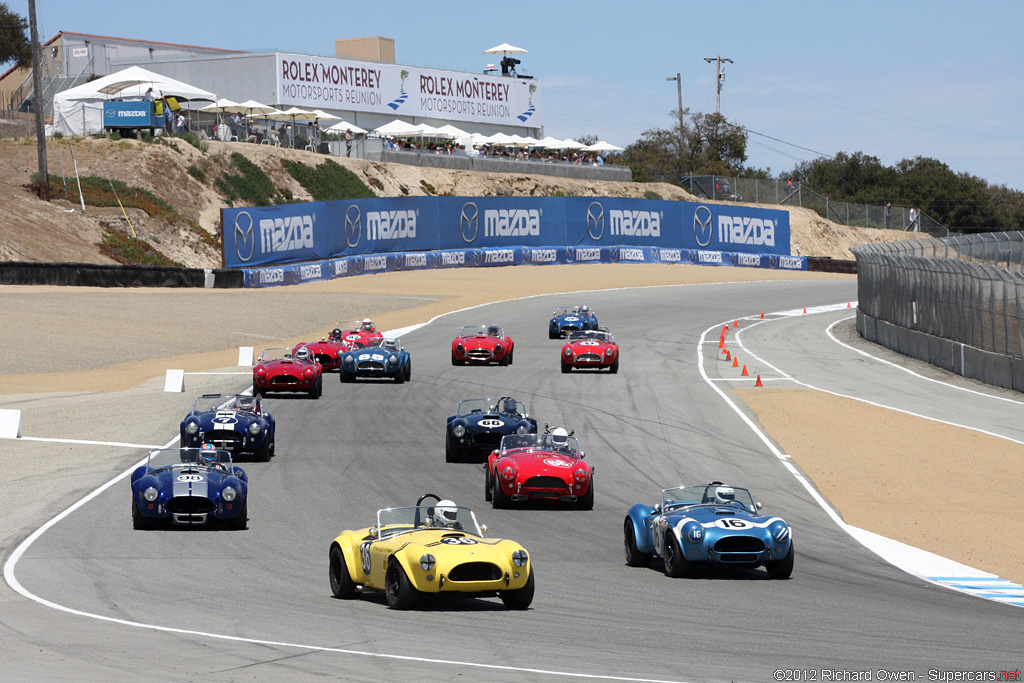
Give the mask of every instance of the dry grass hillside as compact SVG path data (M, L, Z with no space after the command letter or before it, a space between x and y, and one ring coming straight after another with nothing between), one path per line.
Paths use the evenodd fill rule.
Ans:
M242 143L208 142L204 152L180 139L171 139L165 144L147 144L132 140L82 139L49 140L47 151L49 173L75 183L75 167L81 177L103 177L146 190L175 209L181 219L171 220L134 208L80 206L64 199L63 183L53 187L53 202L41 202L28 186L38 167L35 139L0 139L0 260L110 264L116 261L100 252L105 230L131 231L169 259L190 267L219 267L221 260L219 249L209 237L219 235L220 209L229 205L213 184L232 153L239 152L259 166L279 189L301 201L311 199L307 191L282 167L282 158L315 166L326 158L309 152ZM694 200L686 191L673 185L574 180L541 175L468 172L369 162L358 159L332 158L355 173L380 196L425 195L430 187L437 194L476 196L547 196L551 195L641 197L652 191L664 199ZM792 208L791 219L793 254L851 259L849 248L860 244L906 238L908 233L847 227L828 222L809 210ZM202 182L187 171L191 167L206 171Z

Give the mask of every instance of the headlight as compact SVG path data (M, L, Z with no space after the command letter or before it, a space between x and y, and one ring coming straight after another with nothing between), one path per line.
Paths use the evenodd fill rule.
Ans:
M572 355L572 351L571 347L567 347L564 352L567 357L568 357Z
M584 482L588 479L590 475L589 471L585 468L580 468L575 473L575 479L580 482Z
M389 360L389 363L393 365L397 363L398 359L396 355L391 355L388 360Z
M608 348L605 352L606 355L609 356L613 355L614 351L612 348Z
M790 539L791 529L787 524L780 522L772 526L772 535L776 542L783 543Z
M525 434L529 432L529 426L526 424L522 424L515 430L517 434Z
M513 481L516 477L516 470L511 466L507 466L502 470L501 474L504 479L508 481Z
M526 551L522 549L516 549L512 554L511 558L514 565L518 567L522 567L525 566L528 560L528 555Z
M259 434L262 430L261 426L258 422L254 422L249 425L248 430L250 434L255 435Z
M495 345L495 352L499 352L502 350L502 346L499 344L497 345Z
M344 363L348 365L352 365L354 362L354 358L351 356L345 356L344 359Z
M192 421L188 421L185 430L188 434L192 435L196 434L199 430L199 423Z
M453 427L453 435L458 438L460 438L465 435L466 431L466 427L460 424Z
M696 522L691 521L685 524L682 530L683 536L688 540L694 543L700 542L704 536L703 528Z
M315 372L311 369L306 369L304 374L306 378L312 378Z
M265 367L261 366L259 366L255 369L255 373L258 377L262 378L266 375L266 371Z
M227 486L222 489L221 496L223 500L230 502L234 500L237 496L237 492L232 486Z
M427 572L432 571L436 564L436 560L434 556L428 553L421 556L420 560L420 564L422 569Z
M464 348L462 343L460 343L456 345L456 350L461 352L463 349Z
M143 493L143 496L147 501L151 502L155 501L158 497L158 492L156 488L152 487L148 487Z

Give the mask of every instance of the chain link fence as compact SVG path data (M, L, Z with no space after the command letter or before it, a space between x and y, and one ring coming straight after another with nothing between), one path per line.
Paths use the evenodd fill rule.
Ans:
M1009 357L1024 358L1024 232L999 232L965 236L870 244L851 248L857 260L859 308L865 315L899 326Z
M768 204L798 206L810 209L827 219L838 224L861 227L916 231L939 237L947 236L950 231L919 209L912 218L912 207L871 205L835 201L799 183L776 179L768 180L706 175L702 176L688 175L681 179L683 186L694 195L714 200L738 201Z

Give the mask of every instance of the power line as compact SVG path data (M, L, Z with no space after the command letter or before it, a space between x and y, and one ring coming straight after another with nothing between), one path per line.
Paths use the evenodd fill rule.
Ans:
M829 157L833 155L804 147L766 134L755 131L743 126L735 126L749 133L763 137L800 149L822 156Z

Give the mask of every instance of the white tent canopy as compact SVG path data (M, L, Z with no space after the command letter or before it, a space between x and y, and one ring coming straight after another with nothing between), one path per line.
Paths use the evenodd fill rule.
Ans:
M103 102L112 99L143 99L148 88L152 88L157 97L174 97L181 101L200 100L214 102L217 98L213 93L135 66L120 71L79 86L56 93L53 100L54 123L50 130L67 135L89 135L103 131Z
M388 135L401 137L418 135L423 127L396 119L373 130L374 134L380 137L388 136Z
M598 142L583 148L583 151L592 152L611 152L624 151L624 148L619 147L603 141Z
M364 134L368 132L367 130L343 120L324 130L333 133L344 133L349 130L354 134Z

